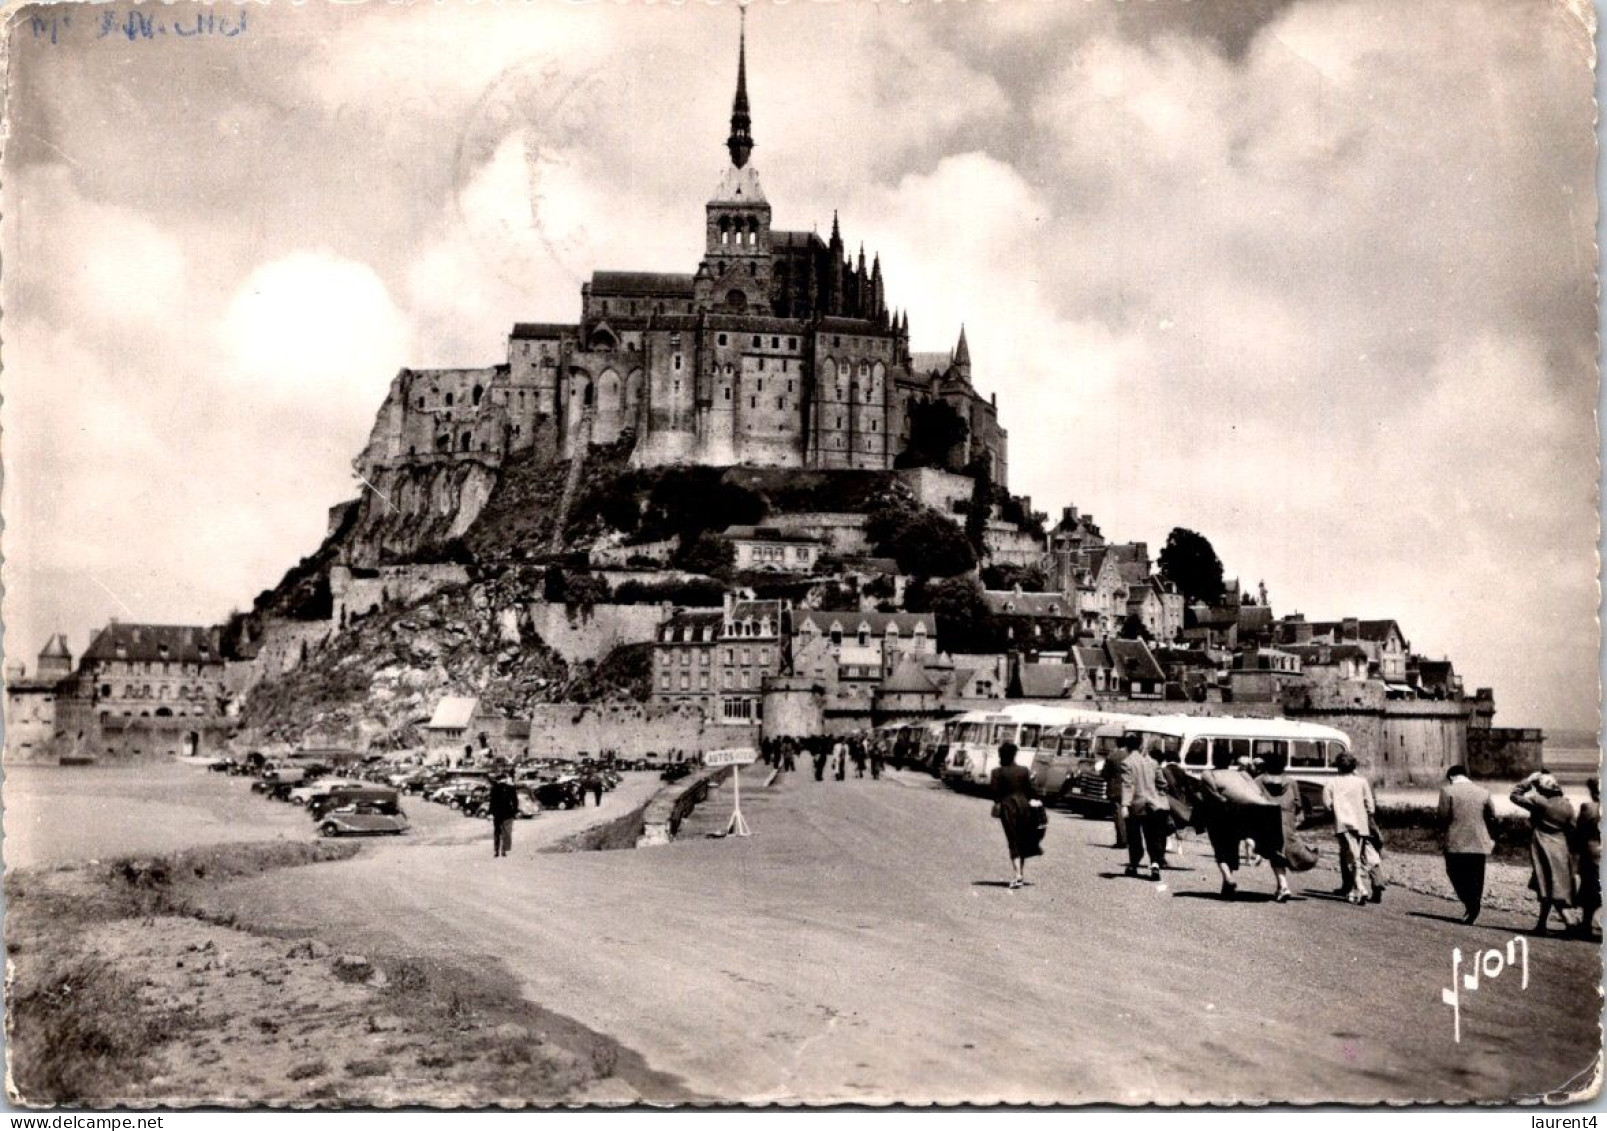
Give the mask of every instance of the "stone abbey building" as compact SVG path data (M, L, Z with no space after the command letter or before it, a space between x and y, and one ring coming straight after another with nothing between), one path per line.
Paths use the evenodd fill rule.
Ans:
M910 405L940 399L955 408L970 432L953 456L959 465L982 459L996 484L1007 484L1006 433L998 425L996 403L975 391L963 327L952 353L911 354L908 315L889 311L878 256L867 266L863 248L851 259L834 216L829 240L813 232L778 229L750 156L754 147L746 85L743 30L726 168L706 209L703 258L693 274L599 271L582 288L580 322L572 324L520 323L509 334L506 364L477 369L405 369L396 377L357 469L369 478L379 468L458 460L498 464L506 454L528 451L556 461L633 435L636 465L692 464L861 469L890 469L909 438Z

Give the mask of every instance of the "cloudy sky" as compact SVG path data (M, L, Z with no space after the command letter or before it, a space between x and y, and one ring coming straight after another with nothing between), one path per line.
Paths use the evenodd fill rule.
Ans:
M881 253L891 303L909 308L915 349L947 349L965 321L980 388L997 393L1012 445L1012 486L1049 512L1071 503L1095 515L1109 537L1160 542L1174 524L1200 529L1247 585L1264 580L1279 613L1398 618L1417 651L1453 657L1470 684L1494 685L1506 724L1593 726L1597 704L1593 52L1586 16L1560 2L1002 0L988 4L761 3L750 12L749 67L758 165L780 227L828 229L835 207L850 245ZM110 33L84 8L54 27L14 19L3 203L5 652L28 658L59 627L79 651L106 617L209 623L242 606L321 540L327 507L356 493L349 465L398 366L496 363L511 321L574 319L580 280L596 267L691 271L701 253L702 207L723 169L737 23L733 6L534 3L501 5L251 5L240 33L127 35L123 6Z

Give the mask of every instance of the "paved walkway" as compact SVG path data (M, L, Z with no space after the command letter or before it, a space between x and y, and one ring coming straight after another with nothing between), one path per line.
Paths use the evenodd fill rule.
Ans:
M1529 916L1495 914L1472 930L1453 923L1453 907L1435 898L1394 891L1384 905L1360 910L1316 892L1285 906L1269 902L1270 874L1249 875L1241 902L1220 902L1214 870L1193 844L1161 884L1125 879L1106 824L1054 813L1043 858L1029 865L1030 888L1010 893L1003 838L983 799L956 795L920 775L819 783L800 772L742 796L752 838L689 839L661 849L555 855L517 848L513 859L490 861L480 845L380 844L357 859L232 883L217 898L251 920L318 932L346 948L505 962L535 1001L616 1038L700 1094L729 1100L1170 1102L1245 1099L1320 1101L1504 1099L1578 1085L1597 1055L1598 948L1574 941L1532 940L1528 989L1509 975L1463 993L1461 1044L1440 991L1450 983L1452 950L1504 946ZM715 792L709 813L728 815L729 790Z

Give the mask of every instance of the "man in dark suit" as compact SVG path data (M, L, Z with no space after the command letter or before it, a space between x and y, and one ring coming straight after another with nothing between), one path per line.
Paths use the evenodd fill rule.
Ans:
M513 823L519 812L518 790L505 776L499 776L491 782L488 808L493 822L494 857L507 856L511 850Z
M1464 923L1473 924L1480 914L1487 860L1494 847L1493 835L1495 812L1491 794L1471 781L1464 766L1455 764L1447 771L1447 783L1440 791L1438 809L1447 874L1452 886L1465 908Z

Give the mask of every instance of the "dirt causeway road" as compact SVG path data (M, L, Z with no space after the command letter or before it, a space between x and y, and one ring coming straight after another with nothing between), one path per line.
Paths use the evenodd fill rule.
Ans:
M1463 992L1461 1044L1440 991L1451 984L1451 951L1504 947L1526 921L1498 913L1474 929L1454 923L1449 903L1394 889L1384 905L1358 909L1320 893L1281 906L1265 899L1271 880L1264 867L1245 877L1252 894L1232 904L1217 900L1215 872L1193 844L1161 885L1123 877L1107 824L1056 814L1029 889L1008 892L1002 837L983 800L954 794L920 775L818 784L798 773L771 789L743 788L744 811L756 834L747 840L685 839L664 849L491 857L488 844L379 844L352 860L260 876L219 888L210 898L267 927L312 931L344 948L503 961L537 1002L617 1039L699 1096L727 1101L1088 1102L1330 1101L1503 1099L1588 1086L1597 1054L1598 947L1574 941L1532 939L1527 990L1512 972ZM693 824L710 825L730 799L721 789ZM1317 872L1301 878L1326 889L1333 874Z

